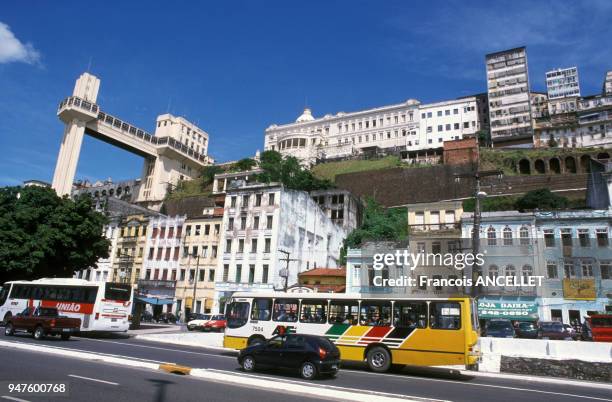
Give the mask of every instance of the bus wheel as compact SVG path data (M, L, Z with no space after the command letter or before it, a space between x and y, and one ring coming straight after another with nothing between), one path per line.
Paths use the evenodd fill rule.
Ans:
M254 336L249 339L247 343L247 346L251 346L265 343L265 339L263 337L259 336Z
M379 372L384 372L388 371L391 366L391 357L389 353L385 348L381 347L374 347L368 351L367 356L367 362L369 367L372 371Z

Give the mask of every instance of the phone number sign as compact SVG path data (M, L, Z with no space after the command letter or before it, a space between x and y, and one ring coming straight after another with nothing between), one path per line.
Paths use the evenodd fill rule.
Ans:
M504 318L518 320L530 320L537 319L537 305L532 302L501 302L479 301L478 306L478 312L479 318Z

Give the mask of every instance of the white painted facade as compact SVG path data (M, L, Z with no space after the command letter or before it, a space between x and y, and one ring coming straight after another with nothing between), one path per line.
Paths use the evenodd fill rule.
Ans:
M309 108L293 123L281 125L273 124L265 130L264 150L275 150L286 156L295 156L305 164L312 164L317 160L344 158L361 154L368 149L372 148L394 152L403 151L415 151L442 148L444 141L474 135L480 128L476 97L469 97L460 99L422 105L418 100L410 99L403 103L379 107L350 113L340 112L334 115L328 114L321 118L315 118Z
M486 55L486 61L487 81L490 121L491 138L494 144L498 143L515 144L532 143L532 120L526 48L522 47Z
M569 67L571 68L558 69L546 72L546 82L548 98L551 99L556 99L570 97L580 97L580 91L579 80L577 67Z
M147 237L145 245L145 257L140 275L140 279L153 280L177 280L179 273L180 261L186 216L182 216L168 217L164 216L154 217L150 219L147 232Z
M222 311L224 302L234 291L269 291L275 289L282 289L285 285L286 262L282 260L286 256L278 250L287 251L290 259L287 280L288 287L297 282L298 273L316 267L337 267L342 242L348 233L341 226L335 225L311 198L309 193L285 189L281 184L246 184L241 187L228 189L226 195L223 220L219 246L220 252L216 271L214 311Z

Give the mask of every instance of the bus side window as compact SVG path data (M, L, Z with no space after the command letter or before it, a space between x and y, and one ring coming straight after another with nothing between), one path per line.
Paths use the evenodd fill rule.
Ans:
M396 301L394 305L394 326L400 327L417 328L425 328L427 325L427 306L426 302Z
M251 314L251 321L268 321L271 319L272 301L271 299L257 298L253 300Z
M297 322L298 318L297 316L298 312L298 299L276 299L274 303L273 320L279 322Z
M391 326L391 301L364 300L361 304L360 321L360 325L369 326Z
M455 330L461 328L461 304L454 302L432 302L430 305L430 327L436 329L448 329Z
M329 324L338 324L357 325L359 313L358 302L356 301L334 300L330 301L329 318Z

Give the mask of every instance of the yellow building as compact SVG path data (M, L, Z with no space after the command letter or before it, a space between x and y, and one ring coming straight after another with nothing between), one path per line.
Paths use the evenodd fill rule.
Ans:
M112 282L118 282L135 284L139 278L143 266L144 250L146 243L149 220L149 216L141 214L142 215L128 215L120 219L118 227L118 236L116 245L113 251L115 254L112 267Z
M214 281L219 249L219 243L223 213L223 197L214 198L206 197L191 197L174 203L168 203L166 207L169 212L187 214L182 242L182 250L180 260L180 269L176 279L175 304L176 310L181 312L185 318L189 313L209 313L212 308L214 296Z

